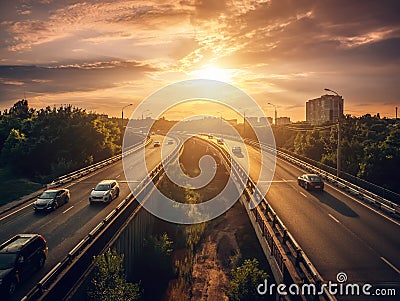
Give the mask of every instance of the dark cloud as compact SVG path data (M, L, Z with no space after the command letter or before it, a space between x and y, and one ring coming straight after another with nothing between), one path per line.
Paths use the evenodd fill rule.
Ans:
M143 77L146 73L151 72L158 71L158 69L150 65L137 62L123 61L112 61L108 62L98 62L75 64L48 66L37 66L33 65L27 66L0 66L0 89L3 100L15 99L21 96L24 91L32 95L71 92L93 91L115 87L122 82L137 80Z

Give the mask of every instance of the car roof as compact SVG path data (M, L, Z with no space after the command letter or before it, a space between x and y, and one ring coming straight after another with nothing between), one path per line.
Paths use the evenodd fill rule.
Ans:
M114 182L116 182L116 180L103 180L97 184L110 184Z
M319 175L315 174L304 174L307 176L314 176L319 177Z
M19 251L25 244L37 236L37 234L19 234L10 239L0 246L0 253L10 253Z
M50 189L48 190L44 191L46 192L57 192L65 190L66 189Z

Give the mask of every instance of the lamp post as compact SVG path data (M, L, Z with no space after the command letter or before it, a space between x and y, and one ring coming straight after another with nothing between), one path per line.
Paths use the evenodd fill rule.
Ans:
M277 106L269 102L268 101L268 105L274 106L275 110L274 112L275 114L275 118L274 121L276 126L277 124Z
M326 88L323 90L334 93L335 95L339 97L338 101L337 102L337 130L338 134L337 145L337 177L340 177L341 165L341 153L340 142L341 138L340 125L341 112L340 111L340 98L342 98L336 91Z
M124 124L123 119L124 121L124 115L123 110L128 107L134 105L132 104L127 104L129 105L124 105L126 106L122 107L121 114L121 120L122 118L121 122L122 128L123 130Z

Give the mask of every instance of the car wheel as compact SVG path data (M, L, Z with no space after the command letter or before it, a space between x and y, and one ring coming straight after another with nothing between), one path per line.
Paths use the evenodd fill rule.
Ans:
M304 189L305 188L307 191L309 188L308 183L305 183Z
M54 202L52 209L54 210L58 208L58 202Z
M120 193L120 189L117 189L116 194L116 198L118 198Z
M10 296L14 294L17 286L17 279L14 278L9 285L8 289L8 293Z
M46 259L44 255L43 254L39 257L38 264L38 270L42 268L44 266L45 262Z

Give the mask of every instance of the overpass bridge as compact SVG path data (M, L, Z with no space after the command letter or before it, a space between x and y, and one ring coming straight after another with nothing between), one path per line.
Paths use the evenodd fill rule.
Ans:
M303 170L289 160L278 159L274 179L265 200L263 195L257 192L251 179L244 179L241 170L248 162L244 162L230 153L230 148L238 142L226 139L223 147L218 146L214 141L208 141L225 161L233 157L237 185L246 187L244 197L241 201L247 209L253 197L263 199L260 206L248 213L266 255L274 271L274 275L278 283L320 283L330 280L336 280L337 273L345 272L351 282L367 282L379 286L396 287L399 294L400 273L399 250L399 223L394 219L366 205L351 195L333 185L328 184L325 192L321 194L306 191L297 186L294 180ZM61 279L70 273L70 279L78 280L77 274L85 275L85 271L73 268L83 264L75 264L80 260L88 263L92 256L112 245L126 254L140 250L140 239L151 225L153 217L140 208L132 199L120 161L117 160L105 167L60 183L70 189L72 198L68 205L45 217L33 215L29 204L14 209L0 216L1 232L0 239L5 240L11 235L21 232L40 232L47 238L50 250L49 257L44 269L21 287L14 299L35 300L33 299L52 300L65 296L70 287L65 288ZM95 208L88 206L87 195L93 185L103 178L116 178L121 184L121 195L126 198L121 202L113 202L105 208ZM160 148L151 148L146 154L146 161L152 172L146 181L146 171L138 171L137 181L142 182L139 189L143 189L142 193L150 195L145 182L162 176L163 171L159 163L160 157ZM248 145L252 166L263 164L255 154L257 147ZM177 144L172 144L167 150L170 161L177 157ZM320 299L330 300L335 298L325 293ZM131 166L134 168L136 160L133 151ZM126 240L132 240L134 247L127 245Z

